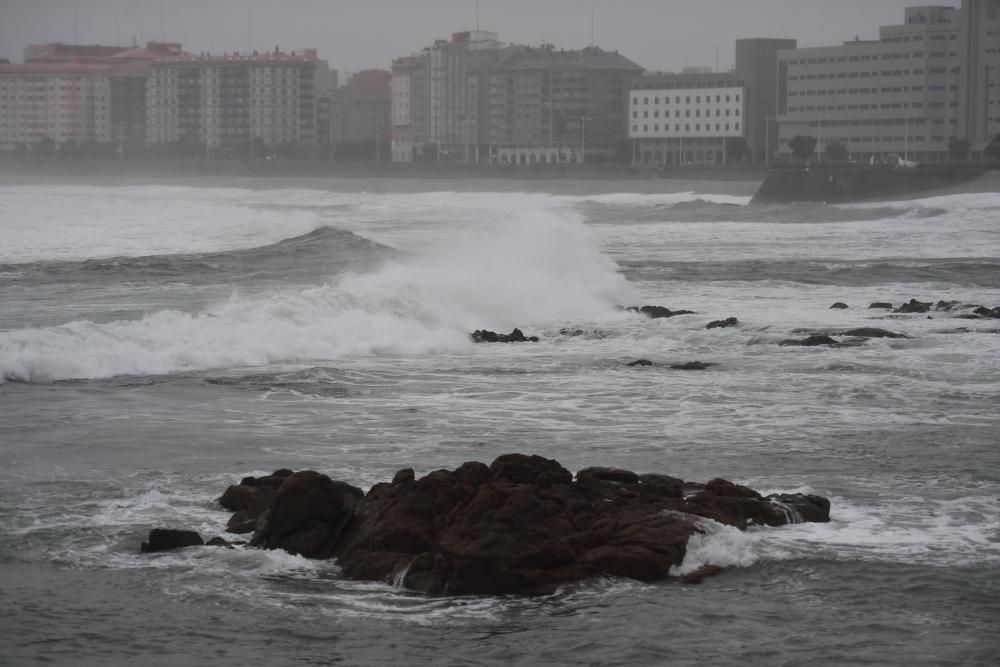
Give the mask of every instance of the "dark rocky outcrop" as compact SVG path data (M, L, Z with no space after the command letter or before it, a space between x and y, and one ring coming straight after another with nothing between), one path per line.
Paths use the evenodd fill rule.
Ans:
M904 339L909 339L907 335L890 331L883 329L871 327L862 327L844 331L834 335L840 335L861 338L881 338Z
M642 366L652 366L653 362L647 359L639 359L628 363L627 366L631 367Z
M781 346L839 346L840 343L828 335L824 334L812 334L803 339L785 339L778 344Z
M929 302L920 302L915 299L911 299L909 302L902 305L893 311L896 313L925 313L929 311L933 304Z
M725 328L735 327L739 325L739 320L735 317L730 317L723 320L719 320L713 321L706 325L706 329Z
M257 525L250 546L282 549L311 558L336 557L344 577L364 580L394 582L413 590L436 594L546 593L561 585L599 576L627 577L645 581L665 579L684 558L689 537L702 531L702 517L743 529L751 525L777 526L801 520L829 521L829 503L823 497L794 495L765 498L753 490L717 478L702 486L668 476L604 467L583 468L574 477L554 459L510 453L490 463L468 462L453 470L437 470L417 479L408 468L396 474L392 483L375 484L367 493L312 470L286 475L263 509L257 501L232 502L246 495L244 491L223 494L231 510L250 513ZM686 576L693 583L718 570L710 568Z
M836 302L830 306L830 309L848 309L849 307L848 305L842 302Z
M1000 319L1000 305L991 309L981 306L973 309L973 314L985 319Z
M628 312L638 313L642 314L651 319L658 319L674 317L679 315L694 314L694 311L686 310L679 310L673 311L666 307L654 305L645 305L641 306L618 307Z
M892 303L886 302L874 302L869 305L869 309L879 309L892 310L893 308Z
M206 543L196 531L161 528L155 528L150 531L146 542L141 544L141 553L153 553L193 546L202 546Z
M484 330L477 330L470 335L473 342L478 343L507 343L530 342L538 342L539 338L535 336L526 337L519 328L514 328L510 334L500 334L492 331Z
M354 506L365 494L359 489L343 482L335 481L322 474L307 470L289 475L275 493L269 507L258 518L258 523L251 542L253 546L284 549L290 553L315 558L326 558L331 556L342 531L354 515Z
M672 369L690 371L697 371L706 370L715 365L715 363L695 361L693 361L680 364L674 364L669 367Z

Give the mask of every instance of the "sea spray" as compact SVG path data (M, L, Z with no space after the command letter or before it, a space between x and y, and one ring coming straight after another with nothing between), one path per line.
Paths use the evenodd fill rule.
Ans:
M422 254L388 263L372 273L347 273L324 285L246 296L236 292L225 302L195 313L164 309L138 319L99 323L79 320L58 326L0 332L0 377L31 382L137 374L159 374L215 368L333 359L356 355L411 354L463 350L468 344L467 334L476 327L501 328L614 316L612 305L630 300L632 292L612 260L601 253L598 243L579 220L544 210L522 211L507 225L482 227Z

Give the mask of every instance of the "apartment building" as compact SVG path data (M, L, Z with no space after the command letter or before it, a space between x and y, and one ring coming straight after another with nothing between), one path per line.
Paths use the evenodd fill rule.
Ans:
M133 46L70 45L58 43L29 45L25 50L25 63L0 65L0 148L10 149L20 144L30 147L40 143L67 144L106 143L142 145L145 127L145 78L151 63L161 58L183 55L180 44L152 42L143 47Z
M481 82L482 73L498 60L503 49L495 32L475 30L452 33L450 40L437 40L430 46L411 56L395 59L393 69L392 116L397 148L392 151L394 161L410 161L416 156L422 159L441 160L473 160L482 131L476 111L485 99Z
M959 41L960 66L958 96L960 101L957 128L957 136L967 139L975 153L981 153L992 137L1000 133L1000 0L964 0L961 9Z
M621 149L627 134L627 118L626 99L630 83L644 69L619 53L591 47L580 50L558 50L551 44L536 48L522 48L502 59L488 70L488 111L482 120L486 125L484 133L492 158L502 164L573 163L610 160Z
M23 145L29 151L42 145L54 146L71 142L78 144L90 142L101 143L111 142L111 89L107 65L65 63L0 64L0 150L13 150Z
M727 160L727 141L746 135L746 86L734 73L689 73L676 74L651 74L634 78L629 94L629 137L632 141L634 159L644 164L657 167L686 164L724 164Z
M390 156L392 162L411 162L414 158L414 121L413 117L414 91L414 75L426 66L421 57L411 56L396 59L392 62L390 84Z
M783 68L787 68L787 95L780 110L780 152L789 153L788 140L799 134L818 138L818 159L822 160L824 147L834 141L844 145L856 161L865 162L889 158L893 154L912 160L927 162L947 161L949 140L964 133L959 121L964 107L973 96L961 89L963 67L961 31L963 9L945 6L907 7L904 24L880 27L880 40L846 42L840 46L784 50L778 54Z
M338 123L335 143L342 144L340 153L344 158L371 159L388 162L391 158L390 84L391 72L384 70L365 70L355 74L337 93Z
M248 144L252 151L256 144L310 146L317 143L316 94L317 68L321 65L314 48L285 54L276 48L274 52L172 58L158 61L151 67L146 90L147 123L146 142L150 146L171 144L202 145L209 156L219 150L224 156Z

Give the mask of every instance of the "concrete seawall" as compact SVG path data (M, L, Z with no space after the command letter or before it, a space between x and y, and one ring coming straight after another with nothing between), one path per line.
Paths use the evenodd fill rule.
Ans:
M923 193L950 188L971 182L983 176L985 172L984 168L947 165L898 169L889 167L857 167L849 165L832 165L795 169L780 169L771 171L761 185L753 199L753 203L816 202L838 203L868 200L911 197Z

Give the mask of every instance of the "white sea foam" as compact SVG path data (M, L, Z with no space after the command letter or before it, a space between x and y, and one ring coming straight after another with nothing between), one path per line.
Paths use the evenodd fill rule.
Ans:
M670 571L671 576L682 576L693 572L706 565L714 565L724 567L747 567L757 562L760 556L756 548L756 535L707 519L702 519L698 523L701 532L693 534L688 542L685 557L681 565L672 567Z
M633 292L580 221L543 210L530 214L524 211L507 225L487 227L444 243L423 255L388 265L374 274L347 274L331 284L249 298L236 293L227 301L201 312L159 311L139 319L104 323L78 321L44 329L23 329L0 333L0 377L31 382L135 374L163 374L181 371L342 358L346 356L381 354L408 354L465 349L469 330L485 327L503 329L551 321L609 317L612 304L628 301Z

